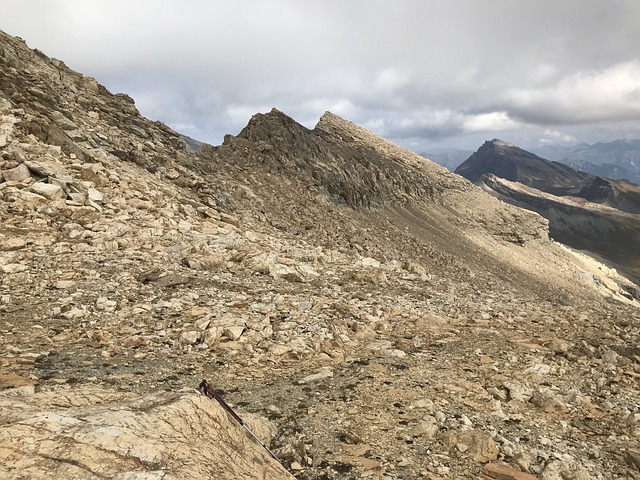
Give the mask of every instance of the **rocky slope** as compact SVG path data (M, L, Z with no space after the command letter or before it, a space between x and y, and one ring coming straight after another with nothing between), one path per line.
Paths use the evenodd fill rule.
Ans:
M43 469L86 478L180 478L195 472L201 478L274 478L288 475L207 399L180 393L206 377L254 426L292 475L301 479L517 478L582 479L639 478L640 316L632 285L607 267L549 240L544 218L497 201L467 181L330 113L310 131L277 110L254 116L240 135L227 137L223 145L190 153L181 137L164 126L141 117L128 97L114 94L6 34L0 34L0 172L0 360L4 374L0 379L0 472L7 478L51 478ZM207 450L216 421L225 433L215 439L220 450ZM101 456L92 460L76 455L100 447ZM173 444L180 444L181 458L164 452ZM139 442L137 451L126 448L132 436ZM215 472L211 462L230 467Z
M482 177L482 183L485 189L504 201L539 213L550 221L549 226L550 235L558 241L584 251L588 251L613 265L635 282L640 282L640 252L637 247L640 243L640 215L625 213L613 208L587 202L577 197L564 197L552 195L516 182L511 182L490 174Z

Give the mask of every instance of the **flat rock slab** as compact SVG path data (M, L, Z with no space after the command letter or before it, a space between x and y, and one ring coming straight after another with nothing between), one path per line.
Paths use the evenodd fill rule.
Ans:
M233 421L217 402L199 394L187 392L141 396L91 386L45 392L20 397L0 395L0 479L96 478L159 478L240 479L255 478L276 480L293 478L282 466L270 457L267 451L253 440L245 429ZM273 429L270 422L248 414L243 416L258 436L266 440Z

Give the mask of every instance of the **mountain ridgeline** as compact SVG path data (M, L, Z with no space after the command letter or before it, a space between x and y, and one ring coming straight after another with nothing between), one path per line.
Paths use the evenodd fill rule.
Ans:
M608 178L623 179L636 183L640 183L640 140L621 140L606 142L600 142L593 144L582 143L571 147L564 147L548 145L533 151L544 158L559 161L576 169Z
M473 154L454 171L454 172L477 184L485 174L492 174L500 178L525 185L556 196L569 196L580 197L591 202L606 205L628 213L640 213L640 187L627 181L604 178L580 171L560 162L550 161L503 141L495 139L486 142Z

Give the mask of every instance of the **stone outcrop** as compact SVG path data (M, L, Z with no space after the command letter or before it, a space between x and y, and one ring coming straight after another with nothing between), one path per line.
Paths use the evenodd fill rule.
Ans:
M252 438L245 429L232 419L219 404L198 393L168 393L143 396L107 388L94 387L81 389L63 389L24 396L1 395L0 401L0 476L5 479L29 478L34 479L68 478L97 479L104 478L127 479L208 478L239 479L256 478L277 480L293 478L283 467L272 460L267 451ZM242 417L266 443L275 432L275 426L265 419L249 414Z

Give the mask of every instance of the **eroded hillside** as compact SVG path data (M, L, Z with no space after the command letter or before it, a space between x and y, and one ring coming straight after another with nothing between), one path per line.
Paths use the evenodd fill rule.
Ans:
M254 116L241 133L199 153L188 152L180 137L162 124L143 119L127 96L117 95L2 33L0 53L0 217L0 336L1 388L0 473L20 479L26 464L35 478L64 477L73 465L87 478L132 473L180 478L187 464L203 478L246 478L247 467L268 479L287 476L261 449L253 449L228 417L200 409L200 399L175 394L206 377L244 417L255 419L255 428L296 478L504 478L639 478L639 434L640 317L628 283L616 273L549 240L545 221L539 216L502 203L461 178L334 115L326 113L311 131L276 110ZM149 410L146 427L158 432L143 449L125 449L132 435L141 443L146 430L130 423L128 413L110 419L102 409ZM214 438L222 450L203 456L191 439L211 430L211 422L222 422L229 435ZM167 442L184 445L181 464L165 447ZM216 455L238 468L218 469ZM96 445L112 453L95 462ZM19 418L7 413L22 408Z

